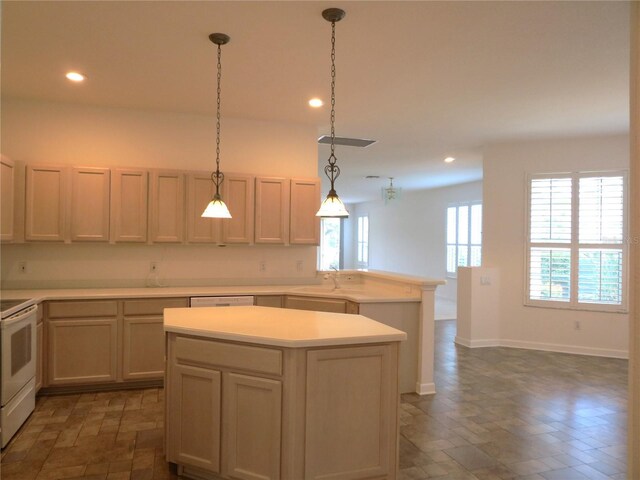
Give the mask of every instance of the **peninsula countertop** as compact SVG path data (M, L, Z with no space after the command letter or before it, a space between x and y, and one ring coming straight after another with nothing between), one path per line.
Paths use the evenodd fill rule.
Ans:
M406 333L360 315L268 308L270 307L244 306L242 307L215 307L191 309L187 308L173 308L164 310L164 331L217 339L293 348L300 347L378 343L407 340Z
M36 303L47 300L105 299L114 298L148 298L247 295L288 295L341 298L360 303L411 302L421 302L420 290L413 288L408 288L404 290L377 288L359 284L354 284L335 289L319 285L282 285L234 286L224 286L162 287L104 288L33 289L13 290L2 290L2 299L34 299Z

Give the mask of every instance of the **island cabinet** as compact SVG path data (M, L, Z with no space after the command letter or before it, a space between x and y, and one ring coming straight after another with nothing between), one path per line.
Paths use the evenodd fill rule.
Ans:
M256 338L256 342L230 340L234 334L228 330L230 317L222 320L223 329L216 332L227 339L177 332L190 330L172 321L171 316L176 314L207 316L207 312L189 313L187 308L165 310L165 330L167 334L166 419L166 443L167 461L177 464L179 475L195 478L258 480L397 479L399 393L397 381L398 341L388 341L392 338L366 329L370 323L400 339L405 337L403 333L359 316L349 316L318 312L298 312L261 307L236 307L225 311L244 309L248 316L234 311L232 330L238 326L242 338ZM298 332L294 318L310 327L310 331L329 333L338 327L344 337L320 341L312 339L304 332L300 341L279 342L279 332ZM200 322L202 332L216 330L216 309L226 316L223 308L209 309L212 320ZM251 334L252 325L267 333L269 338L257 338ZM351 318L361 334L358 338L349 335ZM320 325L306 319L333 318L328 324ZM250 320L255 311L257 324Z
M358 303L343 299L332 298L286 295L284 298L284 307L292 309L316 311L342 313L357 314L359 311L359 307Z

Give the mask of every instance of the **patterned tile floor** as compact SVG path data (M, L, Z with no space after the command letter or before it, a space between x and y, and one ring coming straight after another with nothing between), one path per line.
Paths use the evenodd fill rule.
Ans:
M437 338L436 359L438 393L434 396L404 395L401 406L400 479L478 480L509 479L530 480L625 479L626 403L627 361L501 348L469 350L452 344L455 321L438 321L436 325ZM78 478L101 480L144 480L177 478L164 461L162 446L163 406L161 389L43 397L38 399L36 410L19 433L2 452L1 475L3 480Z

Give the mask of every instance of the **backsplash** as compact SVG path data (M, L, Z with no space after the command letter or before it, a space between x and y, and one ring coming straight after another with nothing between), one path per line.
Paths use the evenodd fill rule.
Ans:
M220 285L254 285L267 284L316 283L316 246L238 246L180 245L38 244L2 245L0 286L3 290L33 288L81 288L191 286ZM151 271L151 263L156 264L156 273Z

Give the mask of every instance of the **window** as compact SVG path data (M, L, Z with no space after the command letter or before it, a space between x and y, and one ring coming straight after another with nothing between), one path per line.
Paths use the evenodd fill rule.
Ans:
M529 180L529 225L527 243L527 253L528 263L526 304L538 305L605 310L626 310L626 264L627 248L624 241L626 233L626 176L620 172L606 173L578 173L574 174L534 176Z
M449 207L447 210L447 273L453 275L457 272L457 266L481 266L481 260L482 214L482 205L478 203L467 204Z
M330 270L333 268L340 269L341 245L341 223L340 218L321 218L321 225L320 249L319 262L319 270Z
M368 244L369 228L369 223L368 216L358 216L357 235L357 264L358 268L367 268L369 263L368 256L368 252L369 248Z

